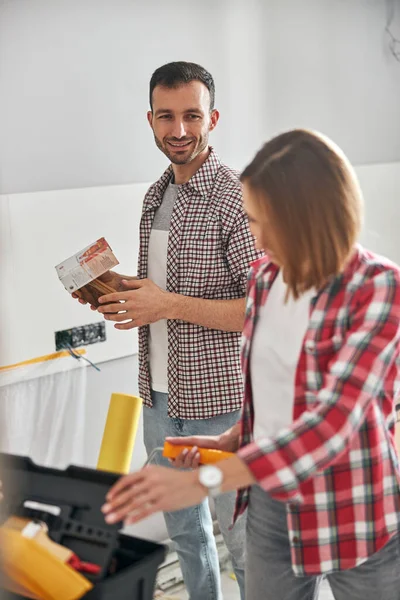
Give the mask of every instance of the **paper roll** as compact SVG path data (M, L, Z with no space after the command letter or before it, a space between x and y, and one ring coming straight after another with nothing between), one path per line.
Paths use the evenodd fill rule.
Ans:
M125 474L129 473L133 449L136 436L142 404L142 398L124 394L112 393L109 408L97 465L97 469L118 473Z

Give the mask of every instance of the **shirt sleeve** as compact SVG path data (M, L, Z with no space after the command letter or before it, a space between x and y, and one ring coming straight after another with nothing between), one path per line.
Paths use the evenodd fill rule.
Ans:
M243 296L246 296L247 282L250 264L263 255L255 249L255 241L253 236L250 231L248 220L244 212L241 211L238 217L236 225L229 237L227 246L226 257L228 265L234 279L243 290Z
M280 431L276 437L260 439L238 450L238 455L248 466L261 486L275 498L286 501L302 501L300 484L334 463L347 448L348 443L364 421L366 412L370 404L383 388L385 378L398 357L400 345L400 280L398 271L388 269L371 278L361 291L351 320L351 324L341 347L329 362L324 378L324 385L317 393L316 409L306 411L288 428Z

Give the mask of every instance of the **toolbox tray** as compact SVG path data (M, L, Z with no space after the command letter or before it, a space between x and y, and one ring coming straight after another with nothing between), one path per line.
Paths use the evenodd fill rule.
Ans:
M38 466L30 458L0 453L1 475L4 499L1 504L1 524L12 515L45 521L49 530L48 535L52 540L69 548L83 561L97 564L102 569L98 575L83 574L94 584L94 588L82 597L88 600L152 600L157 570L165 558L166 548L162 545L119 533L123 523L111 525L106 524L101 508L105 501L105 497L110 488L119 478L118 474L81 467L71 466L64 470L60 470ZM8 592L7 598L13 599L24 597Z

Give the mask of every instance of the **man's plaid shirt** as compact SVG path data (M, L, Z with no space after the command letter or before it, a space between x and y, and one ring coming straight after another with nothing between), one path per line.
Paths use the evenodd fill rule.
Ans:
M209 157L188 183L181 186L174 207L169 231L167 261L167 291L205 299L227 300L245 298L247 277L250 265L259 255L255 250L254 243L242 205L242 192L240 182L236 173L221 163L212 148ZM219 331L177 320L168 320L168 416L186 419L203 419L241 409L243 397L243 383L240 366L240 333ZM151 186L145 197L140 228L140 242L138 278L147 278L148 249L150 234L155 212L160 205L165 191L173 176L172 167L169 167L159 180ZM148 326L139 328L139 390L146 406L151 406L148 343Z
M242 340L242 366L245 377L245 398L242 419L242 436L239 456L246 462L261 486L274 498L287 503L287 516L293 571L298 576L326 573L355 567L385 545L391 536L400 530L400 471L394 443L395 397L399 390L400 368L400 269L390 261L374 255L358 246L355 254L342 275L335 278L312 300L309 325L304 339L296 373L293 424L273 438L252 442L253 410L249 361L252 337L260 306L265 302L278 269L265 257L255 262L249 274L248 295L244 333ZM248 490L239 491L236 514L242 513L247 504Z

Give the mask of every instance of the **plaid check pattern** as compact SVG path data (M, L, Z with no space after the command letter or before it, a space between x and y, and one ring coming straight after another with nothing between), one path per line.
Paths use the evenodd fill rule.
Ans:
M212 148L209 157L188 183L181 186L174 207L169 232L167 262L167 291L205 299L237 299L245 296L248 270L251 262L259 256L254 247L254 243L242 205L242 192L237 173L222 164ZM241 409L243 397L243 383L240 365L240 334L210 329L182 321L168 320L168 416L186 419L203 419ZM150 234L155 212L160 205L165 191L173 176L171 165L156 183L151 186L144 200L140 229L140 243L138 273L139 278L147 278L148 249ZM151 406L148 343L148 326L139 328L139 390L146 406Z
M400 470L394 442L395 396L399 392L400 370L400 270L396 265L357 246L356 252L343 274L333 279L312 300L309 326L304 339L295 380L294 420L291 427L281 431L275 438L252 441L252 431L254 419L249 364L252 337L259 308L267 299L269 290L277 274L277 268L265 257L255 262L249 274L246 319L242 341L242 367L245 378L245 398L242 416L242 434L240 456L247 464L263 489L276 499L286 502L293 571L297 576L322 574L356 567L381 548L400 528ZM248 499L248 489L238 493L236 516L245 510Z

